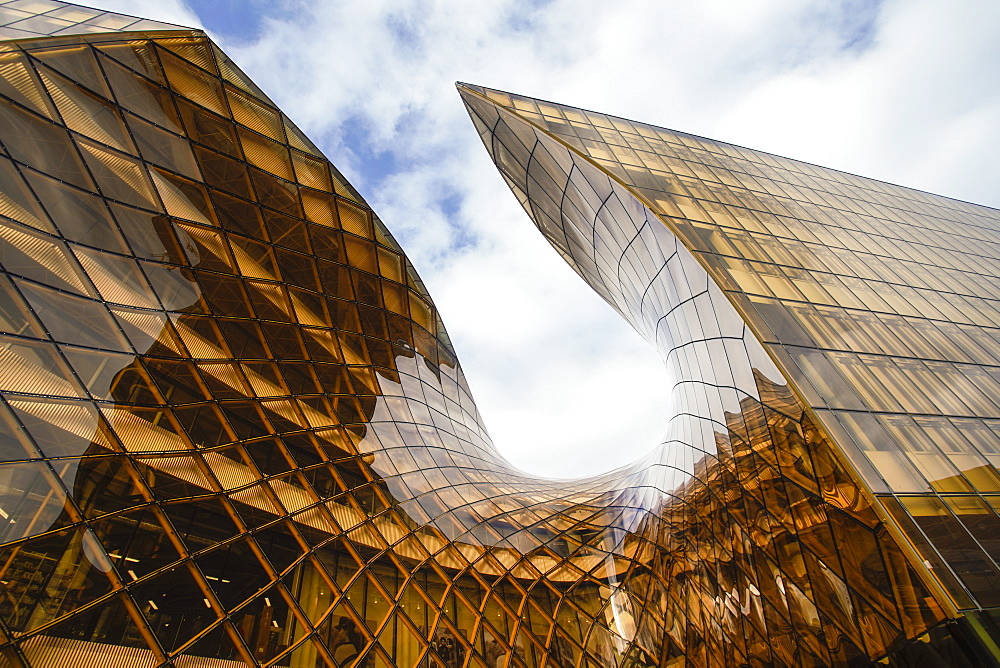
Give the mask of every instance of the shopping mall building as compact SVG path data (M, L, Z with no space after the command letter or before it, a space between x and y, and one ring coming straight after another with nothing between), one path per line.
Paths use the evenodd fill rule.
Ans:
M572 268L662 354L673 395L662 443L640 461L606 475L567 481L531 477L507 464L489 439L433 300L392 234L332 164L203 32L47 0L0 1L0 149L0 665L22 668L436 667L973 666L1000 664L1000 211L640 123L461 83L457 88L489 155L534 224Z

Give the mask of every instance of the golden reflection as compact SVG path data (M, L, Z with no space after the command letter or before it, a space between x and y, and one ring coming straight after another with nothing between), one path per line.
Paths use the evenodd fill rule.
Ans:
M823 225L881 230L867 206L826 210L785 178L798 164L588 112L465 86L460 90L489 151L534 220L572 266L661 351L671 377L676 408L662 445L636 464L612 473L571 482L534 479L510 468L492 447L431 297L390 232L312 144L202 33L49 1L34 0L35 22L2 26L1 76L0 234L0 657L15 667L89 661L105 666L201 665L477 667L867 664L870 660L964 661L946 619L976 603L994 606L997 502L998 476L991 364L999 347L983 329L985 314L963 316L933 291L960 286L961 264L921 283L915 261L857 259ZM88 36L33 38L76 29ZM895 321L871 305L893 304Z

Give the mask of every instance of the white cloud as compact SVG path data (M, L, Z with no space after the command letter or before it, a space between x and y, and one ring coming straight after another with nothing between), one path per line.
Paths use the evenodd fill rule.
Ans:
M994 176L1000 166L997 148L1000 124L1000 4L972 0L944 5L928 0L886 2L872 49L846 59L833 54L771 78L736 104L719 124L720 138L856 173L994 206L1000 205Z
M536 233L488 159L452 85L462 80L616 114L983 203L1000 205L994 174L1000 173L1000 5L989 0L893 0L882 3L859 0L786 0L675 2L573 0L415 3L402 0L287 1L261 24L257 42L221 45L327 153L361 191L400 240L430 288L454 340L488 426L500 450L522 468L555 476L594 472L629 462L656 444L667 410L665 375L655 354L577 278ZM153 16L165 2L114 2L121 11Z

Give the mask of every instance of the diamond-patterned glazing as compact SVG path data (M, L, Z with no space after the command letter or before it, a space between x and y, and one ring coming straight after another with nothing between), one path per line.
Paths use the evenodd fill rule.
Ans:
M992 614L977 611L997 606L996 555L991 552L996 519L997 463L989 458L1000 443L990 426L997 416L993 347L995 260L988 254L1000 220L996 211L643 124L460 83L459 90L495 164L542 233L585 280L662 352L674 383L675 412L667 439L670 451L656 459L685 473L677 489L727 489L713 477L728 468L742 484L738 494L755 498L771 516L760 536L774 546L734 559L769 564L770 577L745 583L712 582L701 596L720 600L726 592L777 586L788 605L781 622L764 623L771 641L783 626L793 633L770 647L771 657L737 652L726 664L757 660L791 664L866 661L842 652L847 638L871 658L890 651L889 661L905 660L911 648L893 649L939 617L924 605L963 619L981 636L997 636ZM741 415L755 458L741 460L732 417ZM728 520L744 527L757 525L753 513ZM853 591L846 609L829 593ZM717 620L709 617L697 633L714 634ZM789 540L797 541L791 561L781 556ZM724 636L723 653L740 642ZM954 241L941 234L947 228L960 236ZM829 655L817 650L825 636ZM827 575L841 573L832 589ZM982 240L982 250L962 238Z
M574 482L537 479L511 468L492 446L434 304L396 241L362 198L281 111L200 32L46 0L1 2L0 82L0 663L45 668L88 662L101 668L271 666L543 667L651 666L929 664L972 665L988 652L990 616L970 611L991 606L993 495L989 325L962 320L918 280L889 281L902 304L917 292L938 309L924 318L840 301L868 296L846 273L720 250L731 199L721 188L751 178L796 215L754 204L741 230L759 247L795 258L841 256L824 223L855 219L827 212L842 190L808 189L800 164L572 109L464 86L462 94L491 154L543 233L588 282L662 351L675 384L675 410L662 445L631 467ZM944 200L851 177L846 185L881 194L854 198L858 226L914 200L929 210ZM855 355L887 383L868 395L855 377L806 366L841 362L837 354ZM933 395L930 383L955 368L980 389ZM866 447L875 425L918 451ZM921 262L901 251L874 255L898 274ZM677 153L682 146L711 155L739 154L740 169ZM687 200L663 185L667 172L683 174ZM824 330L795 308L827 312ZM941 355L904 354L923 340ZM747 263L744 274L718 268L734 258ZM823 383L849 388L838 404ZM835 346L817 332L857 337ZM954 204L970 220L990 211ZM990 276L984 260L960 268ZM881 359L874 343L899 340ZM768 212L796 235L778 235ZM766 294L745 288L743 279L769 286Z

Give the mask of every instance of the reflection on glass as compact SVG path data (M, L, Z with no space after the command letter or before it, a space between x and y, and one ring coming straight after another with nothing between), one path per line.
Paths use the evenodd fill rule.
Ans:
M95 34L5 42L0 57L1 136L0 257L0 654L12 665L62 665L94 658L117 665L438 666L836 665L905 657L962 666L963 654L945 620L958 609L994 605L996 499L997 473L992 357L999 348L979 316L961 317L933 294L947 279L920 283L920 263L842 247L826 224L873 235L881 229L869 207L823 210L805 193L826 171L575 109L464 87L461 93L489 151L536 224L573 268L661 352L674 386L674 407L662 444L633 466L574 482L537 479L510 468L492 446L432 299L387 229L320 153L202 33L46 0L35 0L0 27L4 38ZM880 207L886 186L857 180L834 189L865 188ZM967 328L965 339L944 327L941 317ZM952 261L946 273L955 286L964 265ZM857 264L868 273L838 276Z

